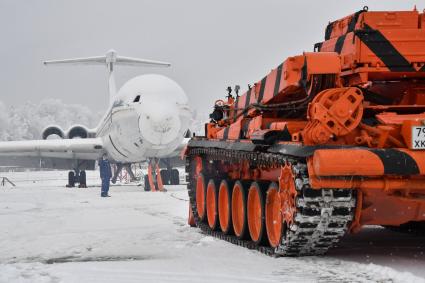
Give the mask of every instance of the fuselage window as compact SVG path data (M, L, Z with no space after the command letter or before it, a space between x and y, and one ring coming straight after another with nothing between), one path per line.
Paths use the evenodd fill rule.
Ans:
M134 100L133 102L135 103L140 101L140 95L137 95Z

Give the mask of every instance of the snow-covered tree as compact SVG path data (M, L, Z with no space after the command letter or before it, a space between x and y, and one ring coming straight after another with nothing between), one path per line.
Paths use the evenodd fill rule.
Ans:
M55 99L46 99L38 103L28 102L18 106L7 107L4 103L0 101L0 140L13 140L40 139L42 130L47 126L54 124L59 126L66 130L73 124L79 124L84 125L90 128L95 127L100 118L101 113L96 113L90 110L87 106L72 104L64 104L61 100Z

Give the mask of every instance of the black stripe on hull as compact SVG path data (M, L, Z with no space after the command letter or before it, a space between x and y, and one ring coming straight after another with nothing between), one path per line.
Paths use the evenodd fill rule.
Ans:
M250 103L252 89L249 89L245 98L245 104L244 108L245 114L244 112L244 117L246 117L248 113L247 109Z
M330 23L329 23L326 28L325 33L325 40L329 40L331 37L332 32L333 30L333 26L334 22Z
M356 24L360 15L361 14L367 11L367 10L362 9L364 10L361 10L355 13L351 19L349 23L347 33L354 31L355 29Z
M373 29L365 23L365 29L355 31L355 35L381 60L390 71L397 72L417 72L406 59L391 43L389 40L387 40L383 34L377 30Z
M229 132L229 128L231 127L226 127L224 130L222 141L223 139L223 141L228 139Z
M282 73L283 63L282 63L278 66L277 71L275 85L273 95L274 98L278 93L279 91L280 84Z
M235 105L234 108L235 108L234 113L234 117L233 119L235 123L237 116L238 112L237 107L238 109L239 96L237 96L234 104Z
M339 53L337 54L341 54L342 48L343 50L344 43L346 36L347 35L343 35L339 37L338 38L335 44L334 52Z
M267 76L265 77L261 80L261 84L258 98L257 102L260 103L261 103L262 100L264 95L265 87L267 79Z
M370 151L377 155L381 160L383 164L384 168L384 174L395 175L419 175L420 171L418 166L415 160L408 154L404 152L394 149L371 149Z

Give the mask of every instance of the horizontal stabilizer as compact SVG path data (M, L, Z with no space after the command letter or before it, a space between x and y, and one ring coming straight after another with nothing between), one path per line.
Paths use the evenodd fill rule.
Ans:
M128 57L120 56L117 55L116 51L110 50L103 56L87 57L67 59L58 60L54 60L44 61L44 65L57 65L74 64L97 65L107 65L112 64L116 65L139 66L143 66L150 67L148 66L159 67L168 67L172 65L166 62Z
M163 67L167 67L171 66L171 64L166 62L157 61L145 59L140 59L128 57L120 56L118 56L116 60L116 64L121 65L140 66L150 66Z
M69 64L79 64L96 65L101 64L105 65L106 63L106 56L97 56L95 57L73 58L73 59L54 60L44 61L43 63L46 65L52 65L54 64L59 65L64 64L62 65Z
M44 61L44 65L101 65L106 66L109 73L108 86L109 90L110 102L112 104L114 100L116 93L116 87L114 75L114 71L115 65L137 66L148 67L168 67L172 65L166 62L135 58L130 57L118 56L116 51L111 49L104 56L87 57L67 59L55 60Z

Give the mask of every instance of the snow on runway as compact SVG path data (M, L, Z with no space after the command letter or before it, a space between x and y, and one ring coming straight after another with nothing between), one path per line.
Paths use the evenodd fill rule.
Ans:
M0 187L0 282L424 282L425 246L424 238L404 235L379 228L368 228L359 234L347 236L336 249L332 250L327 257L273 258L204 235L197 229L190 228L186 225L188 197L184 186L169 186L166 193L144 192L141 187L131 185L115 186L111 188L111 198L100 198L97 176L98 172L90 172L88 182L95 185L86 189L68 189L61 185L65 183L66 172L32 172L28 173L2 173L17 184L16 188Z

